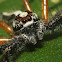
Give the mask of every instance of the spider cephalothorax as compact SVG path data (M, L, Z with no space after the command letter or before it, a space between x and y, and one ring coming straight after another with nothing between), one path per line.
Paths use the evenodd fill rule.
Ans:
M16 32L24 34L26 36L27 36L28 40L30 40L27 42L33 42L31 43L36 44L37 43L36 38L39 38L39 40L42 40L43 36L43 34L45 27L43 22L38 18L37 14L33 13L29 11L25 12L20 13L22 14L18 14L13 22L13 27ZM26 38L26 37L22 36L25 38ZM40 36L39 37L39 35L40 35Z
M34 23L38 22L40 20L37 15L38 14L33 13L29 11L25 11L27 12L23 12L19 14L18 14L13 22L13 26L14 30L19 30L25 27L32 25Z

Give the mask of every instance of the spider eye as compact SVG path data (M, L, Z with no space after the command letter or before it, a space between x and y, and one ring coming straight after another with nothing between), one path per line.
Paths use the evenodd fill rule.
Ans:
M26 23L27 21L28 20L23 20L22 23Z
M20 20L19 21L20 23Z
M20 28L24 27L22 26L24 25L20 25Z
M28 21L31 21L33 19L30 17L28 17Z
M17 20L17 18L14 19Z

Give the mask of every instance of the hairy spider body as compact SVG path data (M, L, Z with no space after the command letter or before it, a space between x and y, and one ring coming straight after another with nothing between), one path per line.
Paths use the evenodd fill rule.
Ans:
M26 43L31 43L35 45L37 42L36 39L42 40L43 39L43 34L45 30L45 27L44 24L38 17L34 12L31 17L33 19L31 21L26 22L27 23L27 25L24 24L22 24L22 22L20 20L15 20L13 21L13 29L14 29L15 33L12 38L14 38L18 40L19 38L22 38L27 41L25 41ZM17 18L17 15L15 19ZM31 23L31 21L34 21ZM30 22L28 23L28 22ZM40 35L40 37L39 36ZM7 42L7 43L9 43ZM30 24L29 23L30 23ZM21 27L22 26L22 27Z
M35 45L37 43L37 39L42 40L43 39L43 34L45 30L45 26L44 26L44 23L38 18L37 14L33 13L29 11L26 12L22 12L22 13L17 15L16 18L14 19L14 21L13 21L13 28L15 32L12 38L14 40L10 41L4 44L0 47L0 49L2 49L2 51L6 51L7 52L8 49L12 51L13 50L16 49L17 51L21 51L23 49L23 47L25 47L26 44L30 44L30 43L32 44ZM23 16L25 13L27 13L27 15ZM20 17L21 14L23 14L22 16ZM30 12L31 14L29 14L28 12ZM15 48L15 45L16 45L16 48ZM24 17L25 19L23 19ZM21 20L22 18L23 20ZM24 14L23 14L24 13ZM27 17L28 16L28 17ZM27 19L26 18L27 18ZM26 19L26 20L25 20ZM24 20L25 20L25 21ZM23 21L24 21L24 22ZM14 48L14 49L13 49ZM7 53L8 54L8 53ZM6 61L6 60L5 60Z
M21 14L18 14L13 22L13 28L14 28L15 34L13 35L13 37L12 37L12 41L10 41L2 45L1 45L0 49L2 49L2 51L5 51L6 52L9 49L10 51L9 54L7 53L8 55L11 55L7 57L9 58L10 57L14 50L16 50L17 52L22 51L25 48L26 44L30 44L30 43L34 45L37 43L37 40L42 40L43 38L44 33L46 30L52 30L52 29L55 29L56 26L58 26L58 24L61 24L61 20L60 19L62 19L62 11L60 11L54 17L52 17L52 20L47 25L45 23L41 21L41 19L38 18L37 14L34 13L31 13L31 16L30 17L31 17L31 20L27 22L27 21L25 23L22 23L23 20L21 21L21 19L19 19L19 18L23 18L23 17L20 17L19 15ZM26 26L25 24L28 23L28 25ZM9 60L13 61L10 58ZM19 16L19 18L17 19L17 17ZM25 16L24 18L28 16ZM34 21L31 23L31 21ZM30 22L28 23L28 22ZM22 27L21 26L22 25ZM6 61L6 59L5 60ZM58 16L59 15L59 16ZM27 18L28 19L28 18ZM24 19L25 20L25 19ZM30 24L29 24L30 23ZM18 25L19 24L19 25Z

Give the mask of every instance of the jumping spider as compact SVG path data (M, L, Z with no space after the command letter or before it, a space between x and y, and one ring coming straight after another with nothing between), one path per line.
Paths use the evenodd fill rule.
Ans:
M33 45L37 44L37 40L42 40L43 38L44 33L45 31L55 29L56 26L60 24L61 24L61 20L59 19L62 19L62 10L60 11L53 17L52 18L49 23L45 23L48 22L48 13L47 10L48 9L47 6L46 7L47 9L45 10L44 5L42 2L43 6L43 9L44 7L43 12L45 12L46 10L46 13L47 15L43 14L45 13L41 14L43 15L43 20L44 20L43 22L41 19L40 20L36 13L33 13L29 5L27 0L23 0L25 6L27 10L27 11L24 12L20 11L21 12L16 15L13 13L12 13L9 15L5 15L2 13L3 20L4 19L9 20L13 19L13 26L14 34L13 32L11 28L10 28L9 30L8 27L6 27L7 29L6 31L9 32L7 31L10 30L8 31L12 31L10 32L9 33L14 35L12 37L11 39L7 39L7 37L5 40L8 42L3 42L5 44L2 44L2 39L3 40L2 38L1 41L0 45L1 43L0 47L1 51L3 51L5 53L2 58L2 62L12 62L13 60L12 55L14 55L17 53L14 54L14 51L18 52L23 50L27 43L28 44L33 44ZM48 4L47 1L42 0L47 4ZM4 28L2 27L4 30L5 28L4 26ZM44 23L45 20L47 21L45 22ZM2 24L2 21L1 22Z

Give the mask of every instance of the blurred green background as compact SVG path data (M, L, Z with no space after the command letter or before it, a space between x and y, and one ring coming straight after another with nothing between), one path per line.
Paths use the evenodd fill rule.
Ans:
M23 52L23 53L19 55L19 58L18 56L15 62L62 62L62 29L54 33L50 34L48 33L47 35L47 32L44 36L44 39L39 43L33 47L31 47L35 49L36 50L32 51L27 50ZM3 12L10 12L18 10L25 11L25 8L23 4L22 0L0 0L0 13ZM48 0L49 4L49 19L58 11L62 9L62 0ZM28 0L33 11L33 12L37 13L40 18L42 18L41 15L41 0ZM0 37L4 37L2 36L7 37L12 37L10 35L1 28L0 29ZM1 58L1 54L0 56Z

